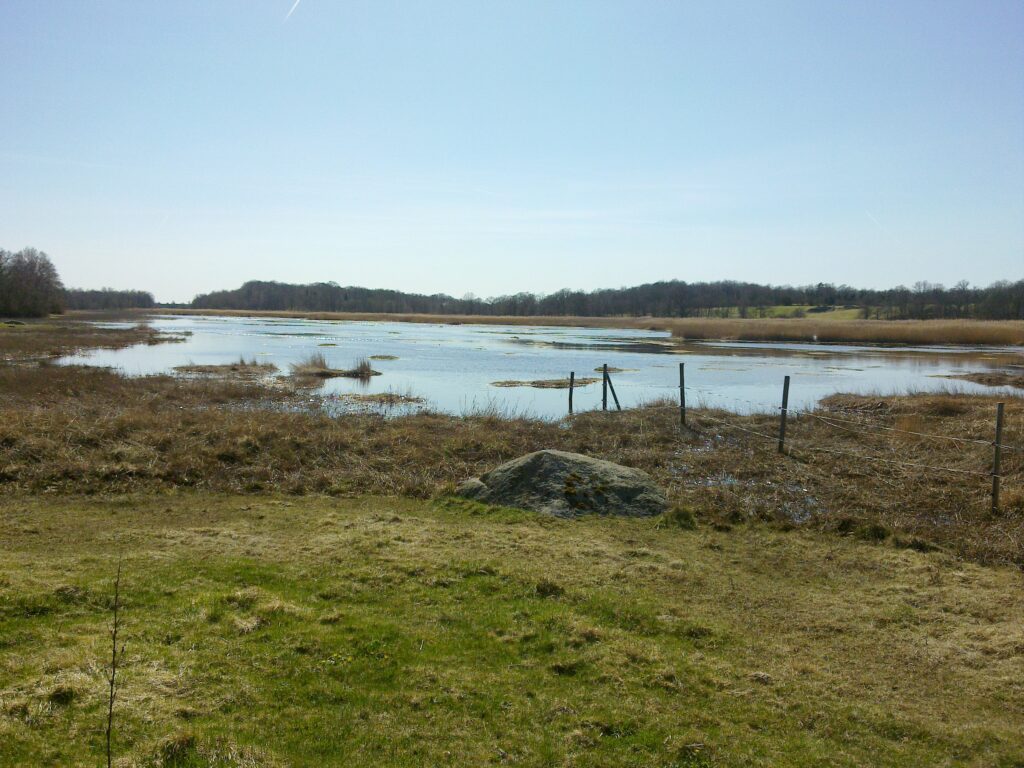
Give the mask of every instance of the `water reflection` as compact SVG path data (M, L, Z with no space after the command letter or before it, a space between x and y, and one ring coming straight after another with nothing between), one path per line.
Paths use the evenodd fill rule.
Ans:
M567 393L565 389L495 388L492 382L507 380L561 379L574 371L578 377L589 376L604 363L625 370L613 377L623 407L678 395L678 363L685 363L690 402L745 412L773 410L778 404L783 376L792 376L790 401L794 408L807 408L834 391L887 394L916 390L1020 393L942 377L979 370L1003 370L1023 361L1019 350L995 348L903 348L824 344L709 342L676 343L667 333L643 330L325 321L278 318L154 316L153 327L177 335L192 333L181 343L97 351L61 359L62 363L118 367L130 375L167 373L184 364L224 364L242 357L275 364L284 376L291 365L316 352L323 353L332 367L350 368L359 358L386 355L394 359L374 359L373 366L384 374L365 381L341 378L325 380L317 391L336 396L334 410L350 410L359 395L394 394L421 398L435 408L454 413L491 409L505 413L557 417L567 412ZM591 384L577 389L574 399L576 410L600 407L601 384Z

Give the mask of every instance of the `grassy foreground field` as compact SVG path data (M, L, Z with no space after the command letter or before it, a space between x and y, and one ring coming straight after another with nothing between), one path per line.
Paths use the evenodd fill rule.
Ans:
M966 564L940 552L923 553L808 531L780 531L762 527L689 530L655 520L557 520L465 503L387 498L260 497L189 493L98 498L6 495L0 502L0 765L96 765L102 762L111 597L118 558L123 553L124 657L113 739L118 766L518 765L553 766L1021 765L1024 760L1024 595L1020 570Z

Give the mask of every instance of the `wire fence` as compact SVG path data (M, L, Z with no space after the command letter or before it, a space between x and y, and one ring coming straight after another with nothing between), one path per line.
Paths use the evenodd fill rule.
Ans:
M792 456L794 451L842 456L873 464L904 467L914 470L960 476L985 478L991 482L991 512L999 511L1001 484L1008 474L1001 469L1001 459L1004 452L1016 455L1024 454L1024 446L1006 442L1003 436L1004 403L997 404L991 441L977 437L942 434L881 423L879 418L867 418L863 413L829 408L813 411L788 407L790 376L785 377L780 405L766 413L763 403L725 395L720 392L685 384L685 366L681 363L679 369L680 381L678 385L659 385L664 388L678 391L679 405L643 405L645 411L678 411L681 430L700 433L700 426L707 422L718 428L776 444L779 453ZM919 440L940 442L954 446L963 458L962 450L984 448L987 455L971 457L977 460L979 468L955 467L903 458L887 457L839 447L824 446L786 435L786 426L790 417L810 419L835 431L862 439L902 436ZM725 409L701 407L697 413L698 425L688 418L687 399L695 394L708 396L719 402L730 401L747 406L750 413L778 419L778 431L773 435L761 425L739 424L721 416ZM602 377L602 410L609 410L608 392L612 392L615 409L622 411L606 365ZM570 384L569 408L572 414L572 388Z

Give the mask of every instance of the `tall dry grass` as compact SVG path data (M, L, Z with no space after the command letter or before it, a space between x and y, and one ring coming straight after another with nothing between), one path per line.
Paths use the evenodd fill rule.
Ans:
M619 413L584 413L558 423L487 410L462 418L427 412L391 419L374 414L329 418L309 396L245 381L159 377L127 379L109 371L81 368L0 368L0 491L83 493L152 492L183 488L252 493L271 492L344 494L371 493L429 497L450 491L459 482L527 452L549 447L573 451L644 469L666 488L672 501L691 507L702 519L726 526L753 518L826 527L876 525L894 535L933 543L978 560L1024 562L1024 452L1004 453L1004 514L994 518L988 513L990 446L952 443L874 429L835 427L811 417L794 415L787 430L792 456L778 456L773 441L778 417L693 409L688 420L697 432L680 432L677 410L668 403ZM995 397L955 395L831 399L825 406L834 411L873 424L986 441L992 437ZM1024 447L1024 399L1008 399L1004 443ZM867 462L866 455L981 474L937 473L908 465Z

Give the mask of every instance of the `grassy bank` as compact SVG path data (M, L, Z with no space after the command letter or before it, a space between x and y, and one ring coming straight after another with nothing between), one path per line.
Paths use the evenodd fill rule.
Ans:
M141 320L126 327L100 327L89 322L84 322L78 317L53 317L41 320L18 321L14 323L0 321L0 364L37 359L46 359L75 354L92 349L118 349L139 344L154 344L181 341L183 337L162 333L147 325L139 314L122 314L117 316L122 322L127 318ZM97 313L91 317L97 321L109 319L108 313Z
M51 367L0 367L0 489L6 492L74 493L163 492L185 488L223 492L351 495L369 493L431 498L506 460L543 448L558 448L592 455L647 470L667 489L671 499L710 524L734 525L756 520L783 526L800 525L895 540L914 547L940 546L978 561L1024 563L1024 451L1006 451L1003 460L1003 515L989 515L991 446L922 437L915 432L988 442L992 440L995 397L928 395L890 398L832 398L816 417L794 415L787 428L791 455L781 456L775 451L776 416L743 416L695 408L689 415L693 431L680 431L677 411L670 405L613 413L582 413L567 421L551 422L486 412L463 418L428 412L390 420L373 414L332 418L321 411L319 399L296 390L266 387L258 382L162 377L127 379L107 370ZM1004 444L1024 447L1024 399L1007 400ZM952 469L938 473L921 466Z
M668 331L679 340L722 340L930 345L943 344L978 345L1024 345L1024 321L926 320L901 321L809 318L721 319L704 318L497 316L265 311L230 310L176 310L160 310L168 314L226 316L278 317L315 320L361 321L502 325L523 325L639 329Z
M462 504L390 498L254 497L190 492L126 497L2 496L0 514L0 764L92 766L102 762L112 580L123 554L123 639L126 645L112 744L121 766L517 765L608 766L1014 766L1024 759L1024 609L1019 571L965 564L938 552L924 553L809 531L783 532L760 526L689 531L648 520L587 519L571 522Z

